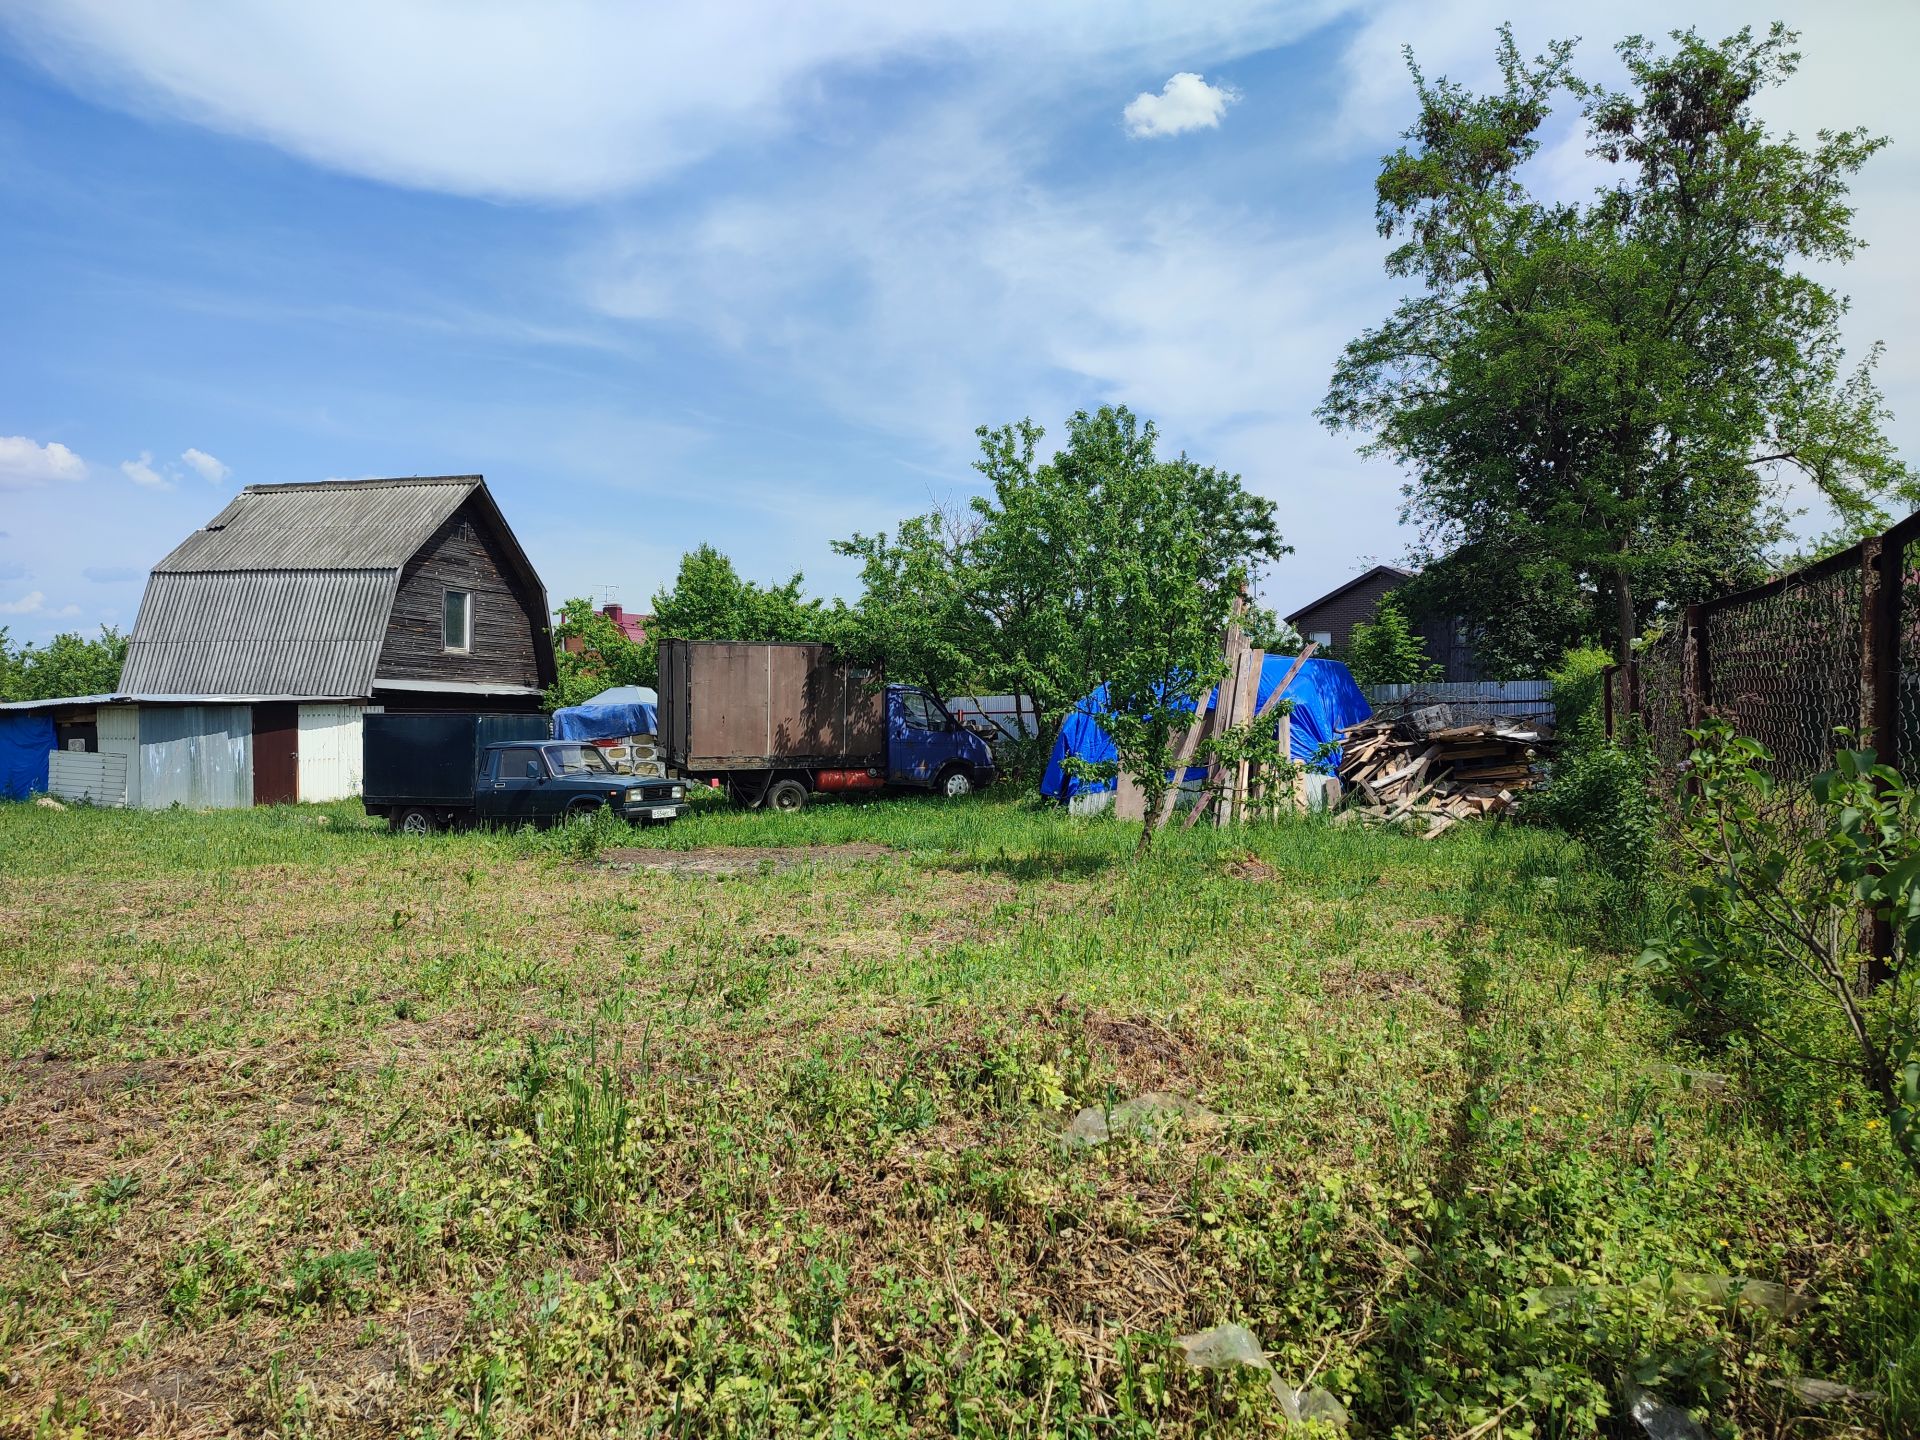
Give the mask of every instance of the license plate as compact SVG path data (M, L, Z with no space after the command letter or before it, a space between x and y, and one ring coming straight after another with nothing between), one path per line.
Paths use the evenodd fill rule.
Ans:
M651 819L673 819L677 813L676 809L669 807L656 808L651 811Z

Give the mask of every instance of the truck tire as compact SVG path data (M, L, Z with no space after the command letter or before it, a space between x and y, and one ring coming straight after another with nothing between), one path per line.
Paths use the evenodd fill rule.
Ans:
M394 808L389 815L390 828L397 833L418 836L431 835L443 828L441 819L437 812L427 807L409 806Z
M805 784L794 778L783 778L775 781L766 794L764 803L770 808L785 812L796 812L804 808L808 802L809 792Z
M972 775L963 767L956 766L943 771L936 779L935 792L948 799L958 799L973 792Z

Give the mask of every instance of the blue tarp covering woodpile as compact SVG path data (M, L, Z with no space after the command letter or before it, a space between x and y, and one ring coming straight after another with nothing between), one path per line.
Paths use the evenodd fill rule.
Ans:
M1312 761L1324 745L1338 742L1341 728L1367 720L1372 713L1365 697L1344 664L1335 660L1308 659L1288 685L1283 698L1293 702L1291 717L1291 753L1295 761ZM1115 759L1116 747L1099 722L1106 709L1106 690L1103 685L1079 704L1065 722L1041 783L1042 793L1061 799L1111 788L1111 782L1079 782L1066 775L1063 762L1071 755L1094 765ZM1264 705L1295 664L1295 656L1269 655L1264 659L1257 689L1256 708ZM1185 779L1204 779L1205 767L1197 766L1187 770ZM1337 753L1328 763L1329 770L1338 767ZM1213 709L1214 694L1206 698L1206 709Z
M56 728L50 714L30 713L0 714L0 798L24 801L30 794L47 792L49 773L49 755L56 745Z

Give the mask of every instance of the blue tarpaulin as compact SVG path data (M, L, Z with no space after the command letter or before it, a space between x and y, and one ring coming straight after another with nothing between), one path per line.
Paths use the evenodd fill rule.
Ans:
M47 792L49 775L49 754L57 746L54 720L46 713L0 713L0 798L24 801L30 794Z
M562 708L553 713L554 738L572 740L619 739L634 735L651 735L657 732L657 694L652 689L636 686L617 686L602 692L581 705Z
M1345 665L1335 660L1307 659L1288 686L1283 698L1291 700L1291 753L1295 761L1312 761L1323 745L1338 741L1340 729L1370 718L1371 708ZM1041 783L1042 793L1064 800L1076 795L1111 788L1111 782L1078 782L1065 774L1064 761L1071 755L1094 765L1114 760L1118 752L1099 722L1106 709L1106 690L1103 685L1079 704L1066 720ZM1295 656L1266 655L1257 686L1256 708L1265 704L1295 663ZM1188 769L1185 779L1204 779L1204 766ZM1328 767L1338 768L1337 750ZM1207 696L1206 707L1212 709L1215 697Z

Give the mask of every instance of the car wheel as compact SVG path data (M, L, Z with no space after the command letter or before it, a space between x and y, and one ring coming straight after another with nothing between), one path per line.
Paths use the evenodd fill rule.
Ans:
M767 793L765 804L777 810L787 812L796 812L804 808L808 801L809 793L805 785L795 779L783 779L776 782Z
M964 770L958 768L946 772L937 785L941 794L950 799L957 798L970 794L973 789L970 775Z
M441 828L439 818L432 810L422 807L406 807L396 812L390 822L392 829L399 833L416 836L431 835Z
M601 808L599 801L589 800L576 800L569 804L565 813L566 820L570 822L578 819L590 817Z

